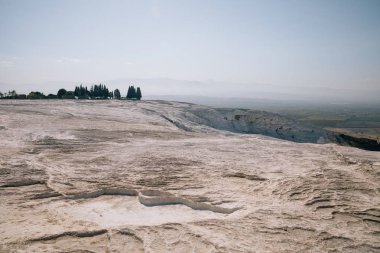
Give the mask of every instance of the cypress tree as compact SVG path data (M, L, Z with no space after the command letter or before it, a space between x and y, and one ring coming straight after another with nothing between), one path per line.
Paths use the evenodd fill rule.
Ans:
M137 87L136 98L137 100L141 100L142 95L140 87Z
M132 84L131 89L131 97L132 99L136 98L136 91L134 86Z
M132 99L136 99L136 90L134 86L131 86L131 97Z
M126 98L128 99L131 99L131 86L130 87L129 85L128 90Z
M127 94L127 97L125 98L130 99L137 99L137 93L135 88L132 84L132 86L129 86Z

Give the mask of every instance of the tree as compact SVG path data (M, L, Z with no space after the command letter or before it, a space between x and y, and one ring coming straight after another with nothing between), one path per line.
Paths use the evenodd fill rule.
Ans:
M21 99L26 99L27 97L27 95L23 94L19 94L14 98Z
M110 93L108 88L104 85L102 84L98 84L100 85L95 85L91 86L89 93L89 96L93 98L106 99L109 97L112 97L111 93ZM87 91L87 87L83 89L86 91Z
M56 96L58 95L50 94L46 97L49 99L54 99L59 98Z
M74 91L74 95L80 99L86 99L90 97L90 92L88 91L87 86L83 86L82 83L80 86L76 86Z
M63 96L66 95L67 91L64 89L60 89L57 94L57 97L60 99L62 99Z
M135 90L134 86L129 86L127 95L127 99L134 99L138 98L136 96L136 88Z
M7 99L27 99L25 98L34 99L39 99L44 98L53 99L57 98L62 99L75 99L73 98L86 99L90 98L103 99L114 98L119 99L121 98L121 94L119 89L115 89L115 91L111 91L103 84L96 85L92 85L89 89L81 84L79 86L75 86L75 88L72 92L62 88L58 90L57 95L51 94L45 96L42 92L34 91L30 92L28 95L22 94L17 94L16 90L9 91L4 93L0 92L0 98ZM133 86L129 86L129 95L131 99L136 99L136 90Z
M79 87L76 86L74 91L74 95L77 96L79 96Z
M115 89L114 92L114 98L116 99L120 99L121 97L121 95L119 89Z
M129 86L128 89L126 97L127 99L131 99L131 86Z
M67 91L62 97L62 99L75 99L74 91Z
M136 99L138 100L142 100L141 99L142 96L140 87L137 87L136 95Z
M41 99L45 98L45 95L42 93L37 91L35 92L31 91L33 92L30 92L27 96L28 99Z

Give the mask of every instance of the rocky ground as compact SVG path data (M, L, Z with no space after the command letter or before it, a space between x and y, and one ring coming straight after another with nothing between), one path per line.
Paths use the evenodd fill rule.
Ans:
M54 100L30 101L2 100L0 108L0 252L380 252L380 153L332 144L299 143L304 142L325 142L325 133L302 127L277 115L255 112L224 110L190 104L160 101L66 101ZM295 142L243 132L261 131L272 129L261 133L273 136L279 133Z

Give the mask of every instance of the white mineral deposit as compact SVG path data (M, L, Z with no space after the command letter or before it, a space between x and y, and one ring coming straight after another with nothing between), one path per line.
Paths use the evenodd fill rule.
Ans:
M330 143L328 133L307 128L278 115L265 112L215 108L186 103L159 101L144 101L0 100L0 252L267 252L380 252L380 153ZM257 134L245 134L246 131L257 131Z

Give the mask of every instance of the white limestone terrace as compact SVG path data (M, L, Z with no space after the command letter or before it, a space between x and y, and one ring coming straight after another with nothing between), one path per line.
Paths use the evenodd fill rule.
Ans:
M380 210L380 152L372 152L330 143L316 144L325 140L325 132L299 125L278 115L254 111L214 108L184 103L161 101L80 101L50 100L31 101L1 100L0 108L0 252L379 252ZM286 138L281 139L250 133L255 131L265 131L283 134Z
M334 140L334 136L330 133L321 129L305 125L275 113L263 111L243 109L219 108L210 107L186 103L173 103L165 101L157 101L157 102L142 104L141 108L145 109L147 113L158 114L176 126L186 131L199 131L207 132L213 129L235 132L236 133L259 134L277 138L299 142L322 143L326 143ZM155 107L155 103L160 103L163 108L159 110L156 108L150 109L151 106ZM171 108L172 104L177 109L173 112Z

